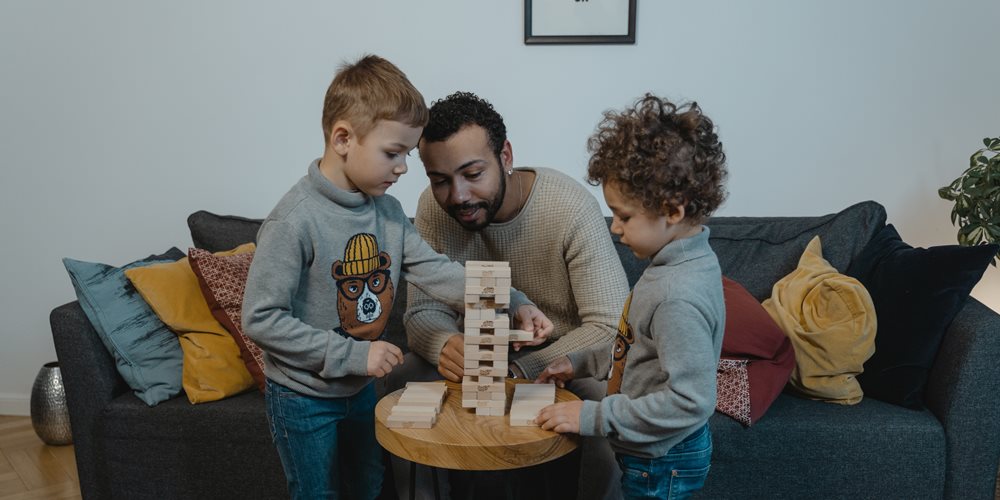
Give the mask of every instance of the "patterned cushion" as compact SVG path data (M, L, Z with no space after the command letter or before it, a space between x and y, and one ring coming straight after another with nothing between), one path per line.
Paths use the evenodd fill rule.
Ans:
M743 367L748 384L748 417L744 425L758 422L786 385L795 364L795 354L790 340L755 298L740 284L724 276L723 286L726 309L726 322L721 355L725 359L746 361ZM731 408L736 403L724 399L739 394L719 392L718 407ZM722 412L738 418L726 411Z
M126 270L126 275L135 287L161 320L179 337L184 356L182 382L188 400L193 404L219 400L242 392L254 386L254 381L242 362L239 348L234 339L213 315L200 288L198 280L186 257L176 262L164 263ZM223 254L242 253L255 250L251 242Z
M153 406L180 393L183 355L177 338L155 314L123 274L126 269L162 262L173 262L184 256L179 249L172 248L165 253L130 263L120 268L104 264L79 261L67 258L63 260L82 308L115 361L116 367L125 381L138 397L148 405Z
M790 387L806 397L848 405L859 403L864 395L856 377L863 369L863 363L873 355L876 319L871 296L858 280L839 273L822 256L822 247L818 235L809 244L800 259L798 268L774 284L772 295L762 305L792 341L796 363L790 379Z
M746 426L751 426L751 408L750 385L747 367L749 360L743 359L723 359L719 360L717 371L717 390L718 396L716 410L731 417Z
M189 252L192 268L197 276L203 293L213 314L235 339L240 349L243 362L256 383L259 390L264 391L263 351L243 333L241 319L243 299L248 271L253 258L253 252L230 255L214 255L206 250L191 248Z

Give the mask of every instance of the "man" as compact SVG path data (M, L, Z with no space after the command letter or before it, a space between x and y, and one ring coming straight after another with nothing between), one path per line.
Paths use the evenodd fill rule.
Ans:
M609 354L629 286L596 199L578 182L555 170L543 168L513 168L513 156L503 120L491 104L471 93L458 92L434 103L418 147L431 186L420 197L415 218L416 228L434 249L462 263L471 260L508 261L512 272L512 286L524 292L549 317L555 327L546 344L510 352L509 377L534 379L554 358L597 344L607 344ZM410 350L398 375L408 380L426 380L442 377L457 382L462 380L464 347L456 313L410 286L405 321ZM611 452L603 440L587 438L582 445L580 496L618 498L618 469ZM566 387L583 399L600 400L606 393L605 383L583 378Z

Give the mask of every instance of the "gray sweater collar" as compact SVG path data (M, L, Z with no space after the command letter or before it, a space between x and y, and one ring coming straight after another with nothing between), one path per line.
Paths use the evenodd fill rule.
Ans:
M370 202L370 197L361 192L353 192L340 189L331 182L320 172L319 167L320 159L315 159L308 168L307 183L310 192L323 200L329 201L339 206L350 208L357 208L365 205Z
M709 239L710 229L706 226L702 226L702 230L699 234L689 237L673 241L666 245L654 255L651 262L651 266L672 265L702 257L710 253Z

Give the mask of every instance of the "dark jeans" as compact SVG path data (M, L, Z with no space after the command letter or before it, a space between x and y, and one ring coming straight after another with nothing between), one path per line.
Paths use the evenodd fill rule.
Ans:
M382 449L375 439L374 425L375 389L372 383L353 396L344 398L317 398L303 395L267 379L265 393L271 433L284 469L289 491L293 499L336 499L341 498L374 499L381 489L384 472Z
M622 491L625 499L686 499L703 486L709 472L712 449L711 433L707 424L675 446L664 456L650 459L617 453L616 458L622 473Z

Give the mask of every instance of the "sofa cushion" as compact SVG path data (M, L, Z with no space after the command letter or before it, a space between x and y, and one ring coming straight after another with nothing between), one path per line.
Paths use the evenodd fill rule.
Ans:
M130 269L124 273L157 315L179 338L184 357L182 382L188 400L193 404L219 400L242 392L252 387L254 382L242 361L239 348L231 335L212 314L187 257L176 262L164 263ZM227 253L244 253L253 250L253 243L248 243Z
M815 217L712 217L705 224L711 228L710 243L719 259L723 274L743 285L760 302L771 295L771 288L773 284L796 268L799 258L809 241L817 235L822 238L824 258L839 272L846 270L853 257L858 254L876 232L884 226L886 218L885 208L873 201L866 201L851 206L835 214Z
M875 341L875 354L864 364L864 371L857 379L867 395L909 408L923 408L923 392L929 373L946 330L963 306L969 294L997 253L998 245L985 245L966 247L956 245L914 248L902 241L896 230L891 224L880 230L847 270L848 274L857 278L871 293L878 319L878 331Z
M876 331L876 319L871 297L858 280L839 273L823 257L821 239L815 236L802 255L798 268L774 284L772 296L764 301L762 305L790 339L795 351L795 365L790 378L789 386L806 397L843 404L855 404L861 400L863 393L855 377L874 351L874 339Z
M178 395L182 387L181 378L183 355L177 338L156 315L126 278L124 272L128 269L163 262L173 262L183 257L183 253L175 247L162 254L151 256L120 267L65 258L63 262L69 274L80 304L98 335L115 360L116 367L124 380L139 398L150 407Z
M194 246L212 252L216 252L228 250L249 242L256 242L256 236L263 220L226 215L218 215L205 211L197 211L188 216L187 221Z
M235 340L239 347L244 364L256 383L259 390L263 392L265 383L263 351L243 332L241 318L243 301L248 272L253 258L253 252L229 255L214 254L202 249L191 248L189 252L193 269L213 315L226 329Z
M857 405L845 406L804 399L783 392L773 403L768 416L748 429L727 416L716 414L709 420L713 438L712 469L703 489L694 497L708 499L823 498L943 498L946 465L945 436L941 424L930 411L912 411L867 397Z
M738 283L724 276L723 287L726 310L726 320L719 371L720 375L719 408L743 408L743 403L735 400L742 392L742 378L746 377L746 406L748 410L745 425L750 425L760 419L787 383L795 364L794 350L788 337L756 299ZM724 371L721 362L727 360L744 362L728 365ZM727 392L722 391L723 378L727 385ZM722 411L739 419L727 411Z

